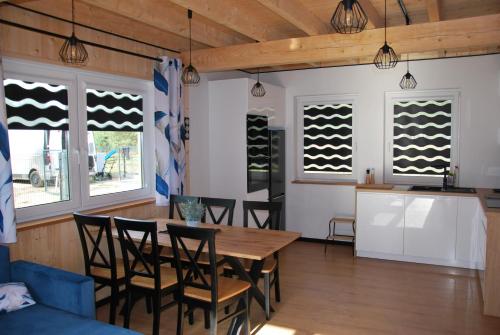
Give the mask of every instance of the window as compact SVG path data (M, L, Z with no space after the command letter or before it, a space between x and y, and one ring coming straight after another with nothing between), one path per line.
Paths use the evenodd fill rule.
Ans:
M436 92L414 92L410 95L403 93L386 93L386 137L387 141L385 175L386 182L395 183L422 184L438 185L442 183L443 170L445 166L449 172L458 162L457 130L458 116L458 92L438 91Z
M143 187L142 162L143 101L143 97L141 95L86 88L87 114L87 139L89 147L89 155L88 164L90 176L90 196L94 196L139 189Z
M356 105L355 96L349 95L342 96L304 96L296 98L297 114L297 135L299 153L298 158L298 177L302 179L321 179L356 180L355 172L355 113Z
M69 68L4 59L5 76L4 85L10 148L11 150L16 214L18 222L100 206L152 196L153 174L143 166L153 166L154 148L146 153L143 148L153 148L153 113L151 109L152 84L146 81L93 73Z

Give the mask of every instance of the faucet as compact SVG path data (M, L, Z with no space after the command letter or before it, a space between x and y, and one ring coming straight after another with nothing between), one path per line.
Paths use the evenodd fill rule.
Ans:
M444 165L437 165L436 168L443 168L443 177L442 190L445 191L448 189L448 182L447 178L449 173L448 169L447 171L448 166Z

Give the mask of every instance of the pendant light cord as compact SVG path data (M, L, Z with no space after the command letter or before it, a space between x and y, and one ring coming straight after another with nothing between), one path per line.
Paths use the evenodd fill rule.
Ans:
M384 38L386 44L387 42L387 0L385 0L385 4L384 19Z
M74 21L75 23L74 14L74 0L72 0L72 33L75 34L75 26Z
M407 71L409 74L409 52L407 55Z
M189 65L191 65L192 61L191 55L192 51L192 46L191 27L192 13L191 9L188 9L189 28Z

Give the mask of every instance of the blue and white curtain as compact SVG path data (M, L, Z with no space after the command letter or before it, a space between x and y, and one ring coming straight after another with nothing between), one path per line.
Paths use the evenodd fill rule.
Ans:
M15 213L13 191L13 184L8 136L6 110L3 81L3 74L2 61L0 56L0 243L12 243L16 242L16 230Z
M155 64L154 73L155 97L155 134L156 156L156 205L167 206L170 194L175 194L182 195L184 191L186 162L185 161L185 133L183 103L183 89L181 80L182 66L181 60L174 58L162 57L163 62Z

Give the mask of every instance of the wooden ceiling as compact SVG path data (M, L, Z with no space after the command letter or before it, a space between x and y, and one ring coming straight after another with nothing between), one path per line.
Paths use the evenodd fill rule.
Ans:
M369 23L366 31L360 34L348 35L335 34L330 24L330 20L339 0L75 0L75 21L182 52L184 58L188 49L188 32L187 9L192 9L194 13L192 23L193 52L193 64L203 71L242 69L254 72L257 67L265 71L366 63L371 61L378 48L367 50L383 42L384 0L359 0L369 17ZM412 25L405 28L405 20L397 0L388 0L387 7L388 38L398 53L405 57L407 53L414 59L500 52L500 0L404 0ZM10 0L16 4L71 20L71 0ZM0 11L2 18L19 19L23 10L2 4ZM435 48L426 48L413 47L404 41L406 36L415 43L425 37L427 42L438 41ZM453 40L453 30L466 42L441 43L443 39ZM315 50L296 57L290 54L294 44L300 51ZM331 52L329 43L342 49ZM487 25L477 17L487 18ZM320 48L326 48L323 55ZM281 60L280 53L286 53ZM472 36L481 42L473 41ZM98 32L94 37L99 40ZM68 31L57 31L64 34Z

